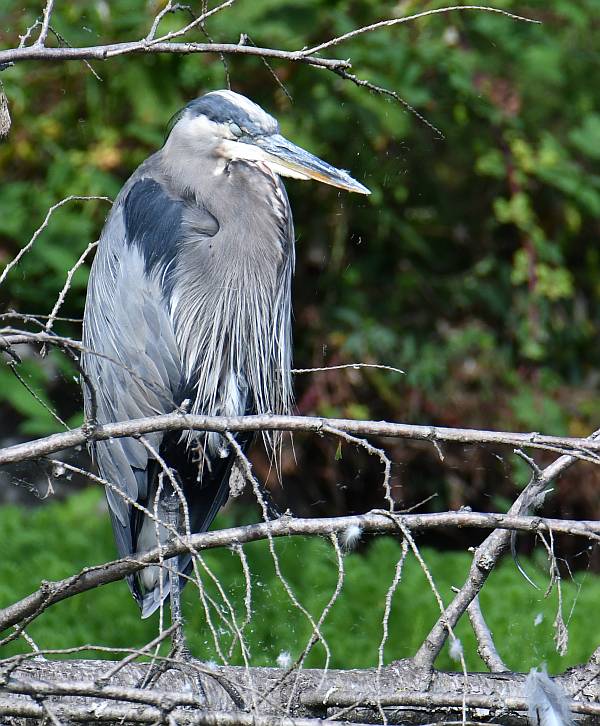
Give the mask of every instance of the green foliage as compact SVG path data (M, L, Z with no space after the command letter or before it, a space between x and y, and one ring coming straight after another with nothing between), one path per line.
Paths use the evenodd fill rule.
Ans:
M482 607L502 655L509 666L522 672L545 661L553 673L588 658L597 641L598 627L593 617L600 594L600 577L582 574L563 582L563 612L570 634L568 653L560 658L553 646L553 624L558 605L556 588L546 597L542 593L548 579L544 564L523 563L543 590L537 592L520 576L511 560L506 560L492 575L481 596ZM99 490L89 490L62 503L51 503L33 510L6 507L0 511L0 529L3 533L3 557L0 563L0 608L38 587L41 579L62 578L85 566L110 559L115 553L108 519ZM386 596L401 549L397 540L379 536L361 553L344 556L345 580L342 593L322 628L332 650L332 667L366 667L376 665ZM139 647L156 635L159 615L143 622L124 582L118 582L56 604L28 627L28 632L41 648L72 647L89 643L113 647ZM312 632L306 618L294 607L275 573L267 542L245 545L252 579L252 619L245 632L254 664L273 666L280 651L288 651L296 658ZM291 538L274 543L284 576L300 602L317 618L335 590L338 573L336 555L326 540ZM386 662L413 654L439 613L434 597L416 559L409 553L403 569L401 583L393 599L385 657ZM241 624L244 617L244 579L238 556L230 550L205 552L204 561L221 582ZM470 563L469 555L422 550L444 601L451 599L451 587L462 585ZM184 590L186 628L194 654L205 659L218 659L196 589L190 585ZM456 631L464 646L468 668L481 669L471 628L466 621ZM307 660L307 665L318 666L324 663L324 649L318 644ZM220 641L225 650L231 639L225 631L217 613L211 608L212 619L221 632ZM207 591L225 611L223 601L207 576L202 577ZM453 669L460 667L444 652L437 662L438 667ZM23 646L15 642L2 650L2 657L22 650ZM227 527L237 522L231 515L222 515L219 524ZM238 648L233 661L241 662Z
M383 361L407 370L406 378L387 377L372 385L357 385L345 406L360 405L365 414L444 421L462 413L464 423L490 426L513 423L505 406L481 415L455 409L454 402L471 383L457 372L458 357L466 355L477 368L478 386L496 397L520 398L524 381L546 371L554 372L555 387L540 394L563 411L567 427L585 425L568 407L576 387L590 387L600 362L596 338L600 312L600 258L595 249L600 211L600 176L597 171L600 107L594 81L599 72L593 27L596 0L577 3L505 0L500 7L543 19L538 26L480 12L455 12L360 36L327 52L351 58L359 75L398 92L444 132L444 142L395 101L368 92L323 71L277 62L270 64L295 101L291 105L262 61L256 58L228 58L226 69L215 56L139 56L92 64L103 80L99 82L84 64L20 64L2 74L13 117L13 131L0 151L6 182L0 191L0 256L7 260L25 243L51 204L69 193L114 195L134 166L161 143L167 118L192 96L227 83L255 98L280 117L284 133L364 180L373 191L371 199L349 197L315 185L290 183L298 235L297 320L308 314L312 324L296 326L297 360L323 363L323 357ZM215 15L206 26L214 39L236 40L243 31L258 45L298 48L398 13L397 4L347 0L255 0ZM48 313L69 267L98 232L107 209L103 202L74 203L59 209L33 251L13 274L3 292L9 304L27 312ZM73 45L138 38L148 29L156 4L116 0L108 4L73 4L56 8L55 29ZM40 10L38 1L7 0L0 11L6 45L14 41ZM27 433L47 432L47 423L15 403L15 396L2 386L0 401L18 412ZM86 275L76 276L64 313L80 316ZM80 402L63 390L46 394L69 417ZM402 3L403 15L440 5L410 1ZM449 330L453 340L469 337L468 350L449 351ZM161 27L164 32L176 28L185 18L169 15ZM320 411L349 412L321 396ZM422 402L417 408L407 405L409 391Z

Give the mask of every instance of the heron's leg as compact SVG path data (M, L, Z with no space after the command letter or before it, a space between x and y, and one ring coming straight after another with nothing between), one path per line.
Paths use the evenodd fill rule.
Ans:
M178 563L178 556L168 562L169 576L171 622L177 625L171 640L172 645L169 660L165 660L152 667L142 682L143 687L149 687L155 684L160 676L168 670L179 670L187 674L195 681L198 693L201 699L208 703L206 692L199 674L193 666L194 659L187 645L183 625L180 596L181 590ZM166 492L166 496L161 502L164 513L164 523L170 531L180 533L181 507L179 496L174 490L169 487Z
M180 577L178 565L179 559L176 555L169 564L169 579L171 622L177 625L172 637L172 657L177 657L188 660L191 656L185 637L181 607L181 594ZM175 491L171 490L167 495L164 505L166 516L166 523L172 531L180 533L181 505L178 495Z

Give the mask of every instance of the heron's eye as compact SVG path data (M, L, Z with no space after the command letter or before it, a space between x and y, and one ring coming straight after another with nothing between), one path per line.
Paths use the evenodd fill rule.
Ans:
M242 132L243 133L241 129L236 123L230 122L229 124L229 128L233 135L237 137L238 137L242 136Z

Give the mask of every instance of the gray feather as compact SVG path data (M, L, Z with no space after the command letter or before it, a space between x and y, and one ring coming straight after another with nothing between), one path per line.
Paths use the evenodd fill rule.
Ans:
M544 667L539 671L535 668L531 669L526 679L524 687L524 693L528 706L528 715L531 726L572 726L573 718L569 708L569 698L560 687L557 682L549 677Z
M176 407L174 396L181 386L181 363L167 308L163 300L159 276L148 265L138 246L131 243L125 222L122 198L117 201L104 229L91 273L84 322L84 347L101 355L85 354L82 363L91 380L97 382L98 417L99 424L170 412ZM96 444L95 453L102 476L117 486L134 502L147 497L147 480L135 471L147 469L148 453L143 444L135 439L120 439ZM107 495L111 510L123 528L130 528L131 505L109 487ZM125 531L120 539L119 554L131 555L131 532ZM150 434L147 439L156 447L160 446L161 434ZM86 416L91 416L90 397L85 395Z

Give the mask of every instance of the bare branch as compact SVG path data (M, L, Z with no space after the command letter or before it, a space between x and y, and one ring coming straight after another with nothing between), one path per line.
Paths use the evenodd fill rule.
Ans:
M467 613L477 639L477 650L480 656L492 673L508 672L509 670L502 660L494 644L492 634L483 616L480 605L478 596L476 596L467 608Z
M22 258L32 247L41 233L47 226L52 215L57 209L72 201L76 200L80 201L97 200L112 202L110 198L102 196L92 196L70 195L50 207L42 224L35 232L29 241L19 252L12 261L8 263L0 276L0 286L12 269L19 263ZM2 55L2 51L0 51L0 56Z
M390 97L404 107L408 111L414 115L417 119L431 130L442 140L446 138L441 130L429 121L395 91L375 84L370 81L360 78L356 75L349 72L344 68L334 69L340 77L353 83L358 87L365 88L377 94Z
M515 529L532 532L554 531L600 539L600 521L585 522L554 520L539 517L517 516L468 512L451 512L428 514L394 515L392 519L389 512L374 511L367 514L343 517L304 519L287 517L242 527L230 528L182 537L166 546L152 550L135 558L126 558L84 569L75 575L60 581L44 582L39 590L0 611L0 631L18 623L34 614L41 608L102 585L119 580L149 565L185 552L236 546L259 540L298 535L328 536L334 533L340 534L350 526L359 526L364 532L391 533L397 531L399 521L407 530L414 531L452 526L510 530Z
M171 2L155 17L148 35L142 40L78 48L49 48L37 42L27 47L24 43L30 35L34 26L22 37L18 48L0 50L0 66L30 60L49 60L56 61L79 60L104 60L121 55L143 53L172 53L176 54L207 53L249 55L284 60L296 63L303 63L335 71L351 68L351 61L314 57L314 54L360 35L432 15L457 10L473 10L496 13L517 20L534 23L540 22L496 8L485 6L453 6L426 11L409 16L385 20L359 28L315 46L296 51L285 51L277 49L256 47L251 45L226 43L174 43L170 41L183 35L193 28L204 23L208 17L232 5L235 0L227 0L210 11L206 11L183 28L154 39L160 21L164 15L174 9ZM48 0L44 17L44 24L49 18L53 3Z
M382 364L368 363L350 363L338 365L310 368L302 368L292 369L291 373L295 375L319 372L325 372L337 370L352 369L352 370L369 369L379 369L404 374L406 372L398 368Z
M75 48L68 47L56 48L32 45L0 51L0 66L9 63L37 60L49 61L96 60L104 61L117 56L140 54L186 54L208 53L253 56L283 60L331 70L351 67L351 63L345 60L321 58L307 56L303 51L289 51L230 43L154 42L150 44L143 40Z
M192 29L202 24L210 17L218 13L234 4L237 0L225 0L221 4L210 10L203 13L192 21L187 25L179 30L171 32L154 40L152 39L146 39L150 41L147 46L167 41L183 36ZM153 26L154 34L157 28ZM167 6L171 6L170 0L169 1Z
M283 574L278 556L274 546L273 539L270 529L266 529L266 537L276 574L292 604L301 612L310 624L312 629L311 639L307 648L312 646L313 642L321 641L326 651L328 664L331 656L328 644L321 631L320 624L316 622L312 615L299 601L289 583ZM226 432L226 437L235 454L239 468L246 479L251 485L256 498L261 510L265 524L270 525L268 509L266 502L260 490L260 486L252 471L251 465L240 445L230 433Z
M364 439L359 438L339 429L328 425L324 425L322 431L338 437L347 442L362 448L369 454L375 456L380 460L384 467L383 489L385 493L385 497L389 505L390 511L394 511L394 501L392 497L390 482L391 474L391 461L383 449L377 448Z
M490 534L476 550L467 580L430 632L414 658L416 664L420 667L431 668L445 641L448 628L454 626L480 591L498 560L508 547L511 535L509 531L498 529ZM562 456L535 476L510 508L508 515L517 516L530 507L549 483L574 463L575 458L571 456Z
M95 686L101 686L107 683L120 671L128 665L138 659L142 655L159 645L169 637L178 628L178 623L173 623L171 626L165 629L154 639L138 650L137 649L115 664L109 671L102 674L95 681Z
M177 431L186 430L207 431L220 433L250 431L282 431L322 433L325 426L353 435L374 436L462 444L492 444L551 451L566 455L571 459L589 460L596 464L595 454L600 452L600 441L589 438L566 437L543 435L536 432L525 433L425 426L390 422L312 417L259 415L239 417L209 417L180 412L97 426L92 433L85 427L0 449L0 465L34 459L85 443L89 440L105 440L111 438L136 436L159 431ZM25 333L13 336L0 328L0 339L6 346L36 340L42 342L56 340L53 336Z
M81 266L90 252L95 249L98 243L96 240L95 242L89 243L76 262L68 271L65 282L61 290L45 325L45 331L50 332L56 319L61 307L70 288L74 274Z
M27 28L26 32L22 35L19 35L19 48L25 47L27 41L32 35L34 30L42 24L40 19L38 18L31 26Z
M156 15L154 19L151 27L145 39L146 41L150 41L154 39L159 25L163 18L169 13L175 12L181 6L177 5L173 6L172 0L168 0L164 8Z
M180 723L234 726L318 726L327 712L332 719L341 706L353 722L376 721L375 705L378 695L387 718L398 723L398 709L402 709L402 724L426 723L429 708L444 722L461 714L463 699L470 714L477 723L487 723L497 715L504 726L526 723L527 702L523 694L524 675L468 673L469 692L462 696L456 694L463 674L435 672L424 681L421 673L411 668L410 661L401 661L382 670L378 681L375 670L360 671L360 686L356 682L357 671L303 671L300 691L290 713L282 716L281 708L286 686L282 685L271 703L263 702L261 709L249 713L232 710L230 698L216 685L210 687L206 666L198 663L209 698L207 704L200 704L190 691L190 676L173 673L160 690L150 691L133 687L132 683L140 682L149 664L129 664L118 675L118 682L99 687L96 681L106 669L106 661L31 661L14 669L6 680L8 693L0 701L0 716L39 717L43 710L25 695L34 692L52 700L52 707L58 718L77 720L115 720L119 717L128 722L141 722L173 723L169 717ZM578 700L569 695L568 705L572 712L584 716L578 723L593 725L600 711L597 686L588 687ZM252 679L261 694L268 691L273 682L285 683L285 669L267 668L252 668ZM555 679L564 693L573 694L589 673L588 667L581 666ZM245 669L230 667L214 668L220 680L238 683Z

